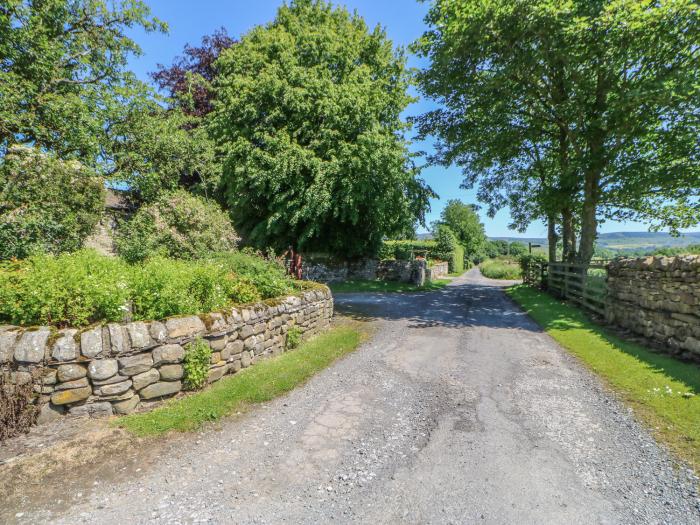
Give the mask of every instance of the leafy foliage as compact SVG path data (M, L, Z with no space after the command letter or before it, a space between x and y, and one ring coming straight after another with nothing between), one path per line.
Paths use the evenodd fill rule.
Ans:
M147 6L141 0L117 0L111 3L104 0L48 0L44 1L8 0L0 8L0 139L0 153L13 143L30 144L55 153L64 158L79 158L91 166L111 151L112 143L108 135L111 125L121 119L124 106L148 96L148 90L132 73L125 70L129 57L140 54L140 47L126 34L138 28L147 31L164 31L167 26L151 15Z
M483 224L480 223L479 217L474 206L465 204L458 200L454 199L448 201L445 207L441 213L441 223L449 227L456 236L459 242L463 247L467 258L474 260L482 251L486 238Z
M556 223L560 223L565 256L586 263L591 259L600 219L639 219L674 229L696 225L700 219L698 116L700 101L696 90L700 79L700 18L695 0L667 0L651 3L623 0L553 2L546 0L528 2L464 0L438 0L433 3L426 20L431 27L415 45L417 52L432 62L418 77L422 92L442 103L440 108L420 118L421 136L434 135L440 137L434 162L462 165L465 176L464 187L478 186L479 199L489 204L490 215L507 205L513 213L513 227L523 230L532 220L547 219L550 226L550 247L556 245Z
M207 382L209 367L211 356L211 350L207 343L200 338L196 338L189 346L186 352L183 360L184 376L184 385L187 390L197 390L202 388Z
M205 257L213 252L235 249L239 239L226 213L221 210L216 203L193 195L183 190L178 190L164 195L152 204L141 207L129 221L123 224L115 240L119 254L130 262L141 261L152 255L159 255L185 259L193 259Z
M394 50L382 29L369 30L362 19L324 1L297 0L281 7L274 22L251 30L240 42L223 52L216 64L219 73L214 82L217 96L211 129L225 155L222 188L237 229L254 245L281 249L292 243L299 249L349 257L376 253L383 237L403 234L424 217L432 191L420 180L403 136L407 128L400 115L412 99L407 93L408 77L402 52Z
M186 45L183 56L178 57L170 67L159 66L159 70L151 75L159 88L166 91L177 106L183 109L186 114L197 117L203 117L212 111L213 107L212 102L214 95L212 83L217 73L216 62L223 51L234 45L236 41L228 35L224 28L220 28L211 35L203 37L201 47Z
M33 256L23 261L8 263L0 271L0 319L11 324L26 325L52 324L62 326L84 326L101 320L116 321L123 319L130 296L129 273L127 265L117 259L100 256L92 250L82 250L75 253L56 256L46 255Z
M91 250L81 250L72 254L32 256L25 260L5 263L0 269L0 322L22 325L84 326L95 322L123 320L130 306L134 320L159 319L174 315L197 314L220 310L235 304L249 303L290 293L296 290L293 281L285 277L275 264L262 260L254 263L252 255L199 261L186 261L154 257L141 264L130 265L119 259L102 256Z
M35 253L58 253L78 249L100 219L104 206L104 192L102 180L92 171L77 161L65 162L31 148L14 146L0 163L0 259L22 258Z
M388 240L383 242L378 253L379 260L387 260L391 259L402 260L409 260L418 255L424 255L427 253L429 259L436 250L436 243L432 240L425 241L411 240Z
M500 257L496 259L489 259L480 263L479 268L482 274L486 277L492 279L515 280L520 279L522 275L520 266L517 261L511 258L504 257Z
M296 326L291 326L288 331L286 338L286 349L289 350L297 348L301 342L302 333L300 328Z

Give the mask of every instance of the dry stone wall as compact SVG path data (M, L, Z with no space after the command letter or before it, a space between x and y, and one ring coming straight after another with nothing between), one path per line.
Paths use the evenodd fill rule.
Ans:
M312 260L304 263L304 279L320 282L341 282L351 280L373 280L378 279L387 281L406 282L422 285L426 277L426 263L422 260L405 261L399 260L389 260L363 259L356 261L340 261Z
M327 326L333 314L333 300L330 292L325 286L296 296L285 297L272 304L258 304L200 316L176 317L161 321L121 323L112 323L83 330L69 329L56 330L46 327L23 329L13 326L0 326L0 371L5 377L5 385L32 384L41 407L39 422L45 422L67 413L93 416L129 413L141 405L176 394L183 389L183 360L189 344L199 337L212 349L208 377L209 383L254 364L257 360L285 352L287 331L294 325L305 334L318 332Z
M662 345L673 353L685 358L700 361L700 256L680 256L678 257L650 257L639 259L624 259L611 262L608 267L608 301L607 316L609 321L628 329Z

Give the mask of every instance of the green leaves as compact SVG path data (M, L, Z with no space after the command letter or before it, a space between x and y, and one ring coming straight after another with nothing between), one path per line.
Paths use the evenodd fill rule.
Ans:
M93 171L77 161L62 161L50 154L45 154L34 148L14 146L0 163L0 259L23 258L35 253L59 253L78 249L100 219L104 208L104 195L103 180Z
M222 187L237 228L253 245L283 247L291 243L306 251L323 251L351 257L375 252L384 236L398 235L422 219L432 193L419 178L403 136L406 126L399 116L411 100L407 93L408 81L404 58L379 29L370 32L361 18L323 2L296 2L281 8L273 24L253 29L236 45L224 52L217 63L219 75L214 84L217 95L211 129L225 158Z

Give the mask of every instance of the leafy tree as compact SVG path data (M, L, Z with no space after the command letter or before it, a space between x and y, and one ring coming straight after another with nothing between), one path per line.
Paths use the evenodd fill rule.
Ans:
M692 0L663 0L652 3L627 0L510 1L436 0L426 18L431 27L416 45L418 53L431 59L431 66L418 76L422 91L444 105L420 119L421 134L436 134L440 139L435 161L460 164L465 170L467 187L480 182L479 196L496 208L509 204L516 209L514 226L521 228L528 221L546 217L550 223L550 246L554 246L554 218L561 217L565 256L587 264L592 256L599 221L607 219L639 219L676 229L700 222L700 186L699 99L696 88L700 80L700 20L697 3ZM577 253L575 231L580 228L580 240Z
M377 251L383 238L403 235L418 221L423 222L431 191L419 177L402 134L408 129L400 115L412 99L407 93L408 79L403 52L394 49L381 27L370 31L361 17L323 1L297 0L280 8L273 23L256 28L223 53L217 64L218 72L212 130L225 157L222 182L225 198L237 228L252 243L260 247L295 245L301 250L327 252L346 257L359 256Z
M111 3L104 0L5 0L0 7L0 155L13 143L30 144L56 153L63 158L78 158L92 166L112 147L107 132L121 116L123 103L147 96L148 90L126 68L129 55L139 55L141 49L126 33L139 27L147 31L165 31L166 25L151 16L147 6L139 0L117 0Z
M215 194L220 178L220 166L214 145L203 126L190 126L195 118L187 115L179 108L165 109L155 99L142 99L122 108L122 118L110 127L108 134L111 140L110 164L108 174L113 181L124 183L130 188L132 198L137 201L149 203L155 201L163 194L182 187L192 192L208 197Z
M43 153L34 148L13 146L0 162L0 259L23 258L33 254L48 253L59 253L78 249L93 230L100 218L104 208L104 193L103 180L95 172L76 161L62 161L49 154Z
M224 50L229 48L237 42L229 36L224 28L220 28L211 35L204 36L200 47L186 45L182 56L176 58L173 64L169 68L159 64L158 71L150 74L159 89L166 91L170 98L190 116L203 117L211 112L213 108L212 102L214 95L212 84L217 72L215 63Z
M465 248L465 253L467 258L471 259L477 254L481 252L486 239L483 224L480 222L479 217L474 206L465 204L456 199L448 201L441 214L441 222L449 227L456 236L461 245Z

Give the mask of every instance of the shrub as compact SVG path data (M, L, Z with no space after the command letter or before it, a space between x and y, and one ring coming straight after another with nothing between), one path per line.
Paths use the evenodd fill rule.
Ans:
M227 270L253 284L263 299L276 297L293 292L293 281L286 273L285 268L275 260L265 259L260 255L242 252L215 253L210 259L224 265Z
M196 390L201 388L206 384L211 356L211 348L200 338L198 338L190 344L183 361L184 375L184 385L187 390Z
M449 271L452 273L463 272L464 268L464 248L460 245L456 236L449 227L443 224L439 224L436 229L435 234L435 249L432 255L438 259L449 262Z
M0 266L0 322L22 325L84 326L99 321L119 321L123 319L130 304L134 320L159 319L174 315L205 313L220 310L235 304L249 303L294 292L294 281L285 277L283 271L276 264L245 254L198 261L187 261L153 257L140 264L130 265L120 259L102 256L91 250L81 250L72 254L33 256L23 261L6 262Z
M14 385L7 382L5 373L0 373L0 442L8 438L13 437L21 433L26 433L36 420L39 412L38 408L34 402L36 396L33 392L33 386L31 382L24 385Z
M383 242L377 255L380 260L388 260L392 259L401 260L409 260L418 253L419 254L427 253L429 257L436 249L436 242L431 240L426 241L410 240L388 240Z
M221 263L202 261L196 263L156 257L148 260L142 266L134 267L132 279L133 309L134 317L138 319L156 319L174 315L209 312L222 309L233 303L247 303L259 301L263 298L253 283L244 277L239 277L232 273Z
M129 266L117 259L102 256L91 250L82 250L72 254L33 256L23 261L5 264L0 270L0 319L19 325L52 324L62 326L80 326L103 320L116 321L123 319L130 295Z
M298 347L301 341L302 332L300 328L296 326L291 326L287 332L286 345L286 349L291 350L289 349L294 349Z
M233 228L228 216L215 202L190 194L182 189L166 194L153 203L140 208L132 218L121 226L115 240L119 254L130 262L142 261L150 256L157 255L183 259L195 259L205 257L213 252L232 250L236 248L239 238Z
M515 260L503 257L495 259L490 259L485 261L480 264L480 270L483 275L488 278L495 279L515 280L521 278L521 270L519 265Z
M80 248L85 238L91 233L101 216L104 206L104 183L93 171L76 161L63 161L32 148L16 146L11 148L0 165L0 259L23 258L33 254L46 253L56 254Z

